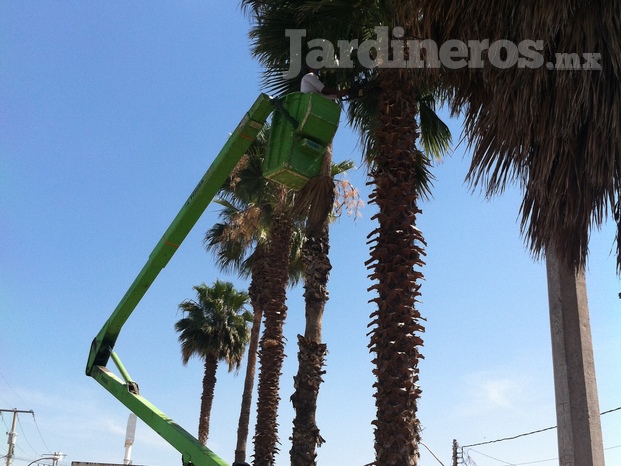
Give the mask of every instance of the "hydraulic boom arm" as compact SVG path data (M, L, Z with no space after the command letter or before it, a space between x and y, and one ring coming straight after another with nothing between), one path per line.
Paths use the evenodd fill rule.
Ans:
M160 272L166 265L198 220L260 131L275 107L278 111L273 119L270 137L270 146L263 167L265 177L294 189L299 189L311 178L320 174L324 152L335 134L339 120L340 108L338 104L318 94L290 93L281 101L261 94L241 121L153 250L146 263L92 343L86 368L86 374L92 377L182 454L184 466L226 466L226 463L139 394L138 385L131 378L113 349L121 329ZM106 366L111 357L122 379L111 372Z
M241 121L153 250L146 263L92 343L85 373L94 378L113 395L172 445L181 452L184 464L191 463L196 466L226 466L225 462L204 446L139 394L137 384L132 381L113 349L122 327L160 272L166 265L198 220L266 122L273 109L270 97L265 94L261 94ZM121 380L105 367L111 357L125 380Z

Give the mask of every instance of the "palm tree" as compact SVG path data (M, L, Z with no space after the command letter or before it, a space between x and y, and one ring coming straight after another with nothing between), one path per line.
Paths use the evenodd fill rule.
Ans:
M362 133L370 166L370 184L375 186L369 202L376 204L379 211L373 218L380 224L371 235L371 257L367 263L375 284L371 287L378 295L372 300L378 307L372 315L370 348L374 353L377 418L375 422L376 465L412 465L417 463L419 430L416 407L420 392L417 384L422 330L421 317L415 306L419 292L424 244L422 233L415 227L419 197L426 194L430 179L428 156L416 147L419 134L419 110L429 102L430 85L412 70L389 69L371 70L355 67L351 69L340 69L324 77L324 82L332 87L347 85L360 78L373 81L380 91L348 106L353 125ZM411 2L373 4L364 9L352 2L337 1L290 2L286 0L258 1L243 2L256 17L256 25L251 32L254 53L266 68L264 79L270 90L279 92L297 90L298 80L283 81L282 73L289 65L288 44L283 39L286 29L306 29L306 39L324 38L335 44L341 38L361 41L371 36L374 26L384 25L404 27L404 37L415 37L416 13ZM436 148L446 148L446 126L435 124L442 132L422 141L436 141Z
M269 277L272 273L270 255L279 252L270 248L270 230L274 224L272 216L275 200L274 193L281 189L262 176L262 163L265 155L267 142L266 135L270 129L266 127L251 146L248 152L220 191L221 198L218 202L223 206L220 216L223 221L217 224L206 233L205 240L206 248L216 254L218 264L225 270L235 270L242 276L250 276L249 294L254 313L248 356L248 361L242 399L234 464L240 465L246 464L246 448L261 323L265 308L270 305L271 296L268 290ZM292 231L289 240L292 245L289 259L288 280L292 285L298 283L301 276L301 264L298 258L301 245L301 234Z
M175 324L175 329L179 334L183 365L187 364L191 357L196 356L204 360L204 371L198 434L198 438L201 443L206 444L209 432L210 415L216 381L216 372L219 361L224 361L228 366L230 371L235 368L239 369L249 337L247 322L252 320L251 314L244 309L249 298L246 293L236 291L231 283L218 280L211 287L204 284L194 286L198 299L184 301L178 306L185 316Z
M437 1L422 0L422 7L426 13L425 33L435 40L500 37L516 45L525 39L540 40L541 66L505 70L492 66L444 73L442 78L453 94L452 104L454 111L464 111L465 131L473 146L473 157L469 177L474 185L482 184L490 195L501 193L507 184L516 180L522 184L525 194L521 210L523 231L534 255L539 256L550 248L571 267L580 268L587 263L589 232L607 219L610 212L618 219L621 178L621 135L618 129L621 113L619 101L621 66L619 59L619 30L617 22L621 16L618 2L602 2L594 6L572 1L557 4L541 3L531 8L512 2L476 2L468 5L448 0ZM559 65L557 54L576 52L580 68L572 70L549 69ZM602 54L598 61L601 69L583 69L589 53Z
M319 258L313 256L308 247L311 236L317 236L327 223L327 216L332 210L335 193L334 176L352 168L354 164L348 160L331 168L331 156L324 157L324 169L329 175L312 179L297 196L262 177L262 162L265 155L267 142L265 136L270 129L264 129L220 192L222 197L219 201L224 207L221 216L225 221L214 226L206 235L205 246L215 252L219 264L225 269L234 269L251 278L249 293L254 311L254 319L251 335L247 370L238 433L235 464L244 464L257 347L263 310L270 296L267 292L267 276L272 273L269 239L275 224L273 216L274 209L279 206L277 193L285 193L286 199L284 209L293 229L290 240L291 252L289 259L289 281L293 286L299 281L304 267L306 288L316 280L308 280L309 272L318 269ZM273 461L277 436L257 436L255 440L255 465L259 462L256 451L263 452L268 462ZM309 312L309 302L314 302L307 291L307 316L313 323L307 325L316 328L321 319L317 312ZM356 198L349 184L339 182L340 191L350 200ZM259 421L275 423L275 418L270 421L267 410L263 410L263 418L257 416L257 431L264 432L258 427ZM326 288L328 268L323 283L323 304L327 299ZM308 218L306 233L302 234L298 227ZM302 256L306 260L300 261L300 244L306 245L302 249ZM284 320L282 315L283 320L277 320L275 325L282 327ZM309 373L302 364L301 374ZM246 255L252 247L256 248L252 254ZM294 198L297 199L295 206L289 204ZM271 254L280 254L276 247ZM265 334L269 333L267 318ZM270 342L269 349L275 347ZM274 399L279 400L277 392ZM279 387L272 383L275 390ZM322 260L327 261L325 254Z
M261 287L260 282L265 261L265 246L261 240L262 234L260 230L249 230L248 223L256 225L253 221L245 222L244 217L248 216L252 218L250 205L246 210L239 210L230 205L225 205L219 216L225 221L215 225L205 234L205 243L207 250L213 251L217 258L217 262L222 270L235 269L241 277L249 273L251 277L248 293L253 311L253 319L250 333L246 369L237 434L237 440L235 452L233 466L247 465L246 460L246 448L248 434L258 346L263 310ZM234 224L247 234L237 236L229 234ZM249 234L256 237L254 242L250 242L245 236ZM254 247L253 253L248 252Z
M258 385L257 415L254 439L254 466L269 466L273 464L277 448L278 431L277 416L279 401L279 385L282 365L284 358L284 348L283 327L288 309L286 305L286 292L289 276L289 262L293 229L293 222L288 211L291 193L282 185L276 188L275 203L269 232L266 265L266 271L263 291L269 298L264 301L264 329L259 345L259 355L260 369Z
M234 464L244 465L246 457L246 444L257 349L263 308L259 301L264 298L264 277L270 273L269 264L266 260L266 239L269 233L272 207L264 191L273 189L274 185L261 177L261 168L265 150L263 138L259 138L228 182L224 184L219 202L223 207L220 216L223 221L215 225L206 233L205 246L216 254L218 264L224 270L235 270L242 276L251 276L249 293L254 312L254 317L247 361L247 370L238 431L238 438ZM292 215L300 220L293 223L294 230L290 260L289 277L290 285L295 286L304 275L307 324L306 338L312 338L311 344L300 347L299 361L316 362L319 368L313 369L301 362L297 380L309 380L312 373L316 382L297 384L293 398L304 399L304 406L314 405L321 376L320 372L322 364L308 355L307 348L322 348L320 333L321 314L327 297L326 283L330 266L327 257L327 237L318 240L314 237L327 235L327 230L318 231L313 225L312 217L318 217L322 225L327 225L327 212L313 207L322 204L322 195L334 200L335 176L353 168L353 162L346 161L332 167L330 176L312 179L304 190L296 196L298 200L292 210ZM344 198L338 202L338 207L347 202L352 202L355 206L357 199L355 190L348 183L338 180L339 194ZM300 428L294 435L294 448L298 443L296 439L310 437L305 432L315 432L311 426ZM306 217L311 217L304 234L299 228ZM303 390L310 385L317 387L312 398L311 394ZM314 407L311 414L305 408L299 410L308 412L305 419L314 419ZM330 167L331 156L324 159L324 167ZM320 263L327 263L327 267L320 267ZM316 244L324 244L322 248L317 248ZM319 337L314 333L319 328Z
M451 88L453 110L464 110L465 128L473 149L473 157L469 177L474 186L483 185L489 195L500 193L512 180L520 182L524 191L521 227L534 256L547 258L551 318L556 300L554 289L571 286L571 294L585 293L584 270L587 261L589 234L594 227L599 227L611 213L617 224L617 271L621 272L621 133L618 128L621 117L621 75L619 22L621 13L618 2L587 4L576 2L526 4L513 2L487 2L467 3L448 1L433 2L422 0L425 16L425 31L436 41L451 39L502 38L515 45L524 40L541 41L537 52L541 63L524 68L500 69L490 66L477 70L443 73L442 80ZM571 388L581 385L588 387L575 398L569 394L572 426L565 430L559 421L559 451L564 437L572 437L576 444L568 452L578 464L604 464L587 308L581 310L578 305L565 309L562 316L564 330L580 327L579 335L589 334L585 340L567 335L563 344L577 344L572 350L561 348L567 354L559 386L567 383L566 374L573 374L581 380L570 382ZM558 69L560 57L575 53L577 69ZM573 419L580 419L580 425L574 433ZM553 354L559 341L553 338ZM558 374L555 354L555 382Z
M295 412L293 423L292 444L290 454L292 466L315 465L316 448L326 441L321 437L315 418L319 388L323 380L325 357L327 353L327 345L322 342L322 325L323 315L328 296L327 284L332 266L329 259L329 224L335 201L338 208L348 199L356 199L357 193L351 185L338 181L342 198L336 200L336 176L354 167L350 160L336 165L332 165L332 144L327 147L321 175L311 180L300 192L294 209L306 220L305 236L301 257L304 267L305 330L304 335L298 335L298 371L294 379L294 392L291 398Z

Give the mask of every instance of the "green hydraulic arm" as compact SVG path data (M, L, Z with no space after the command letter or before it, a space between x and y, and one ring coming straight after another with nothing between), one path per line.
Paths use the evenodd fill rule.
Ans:
M140 395L137 383L133 381L113 349L123 326L160 272L166 265L191 230L258 134L274 109L278 110L272 123L268 153L264 165L264 176L293 189L300 189L311 177L319 175L326 147L332 139L338 127L340 108L336 103L317 94L291 93L280 99L273 99L265 94L261 94L241 121L153 250L146 263L92 343L86 368L86 374L92 377L182 454L183 464L187 466L226 466L225 462L147 400ZM106 366L111 358L122 378L111 372Z
M261 94L241 121L224 146L153 250L146 263L92 343L85 373L92 377L182 454L182 460L185 465L204 466L225 466L226 463L138 393L138 385L133 382L113 349L122 327L160 272L166 265L198 220L257 135L274 109L272 99L265 94ZM111 357L124 380L109 371L106 366Z

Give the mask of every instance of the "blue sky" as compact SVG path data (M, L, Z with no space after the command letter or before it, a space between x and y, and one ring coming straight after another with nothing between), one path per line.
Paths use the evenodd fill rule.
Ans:
M10 0L0 3L0 271L0 408L33 410L36 417L21 414L14 465L25 466L42 454L60 450L67 454L61 466L77 461L121 463L128 411L83 372L91 342L145 262L148 255L260 90L260 68L248 52L248 22L236 2L160 1L107 2ZM518 232L519 189L512 189L490 202L463 184L469 160L466 144L459 144L460 121L450 120L455 142L452 155L435 167L434 198L423 203L419 226L428 242L421 311L427 317L419 413L423 427L423 442L446 464L450 463L452 438L465 445L517 435L555 425L545 266L531 258ZM374 404L367 327L372 310L364 261L369 257L365 238L372 229L373 206L366 206L357 220L343 216L332 228L330 297L324 321L324 337L329 349L325 382L321 388L317 421L327 443L318 450L320 465L362 465L372 461ZM217 218L217 207L210 207L125 325L115 348L145 396L193 434L197 429L202 367L197 360L183 368L173 324L180 318L178 303L193 296L192 286L224 277L243 289L247 283L219 272L202 246L202 235ZM617 294L621 289L611 252L615 229L610 223L592 237L587 279L601 411L621 407L621 319ZM209 446L224 459L232 462L244 367L238 376L219 371ZM303 303L300 288L290 290L285 331L288 343L281 387L279 466L287 464L293 410L289 402L296 365L296 334L303 331ZM528 463L557 457L555 430L515 440L474 447L468 452L479 466ZM161 466L179 463L179 454L139 421L133 455L134 464ZM601 417L608 465L621 464L621 410ZM358 139L343 119L334 144L335 159L361 161ZM367 199L363 167L347 176ZM11 415L3 412L0 429L10 428ZM439 464L422 448L422 464Z

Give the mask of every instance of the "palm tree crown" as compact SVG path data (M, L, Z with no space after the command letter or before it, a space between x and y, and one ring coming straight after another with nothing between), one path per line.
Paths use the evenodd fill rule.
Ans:
M252 315L244 308L249 299L247 293L236 291L232 283L217 280L212 287L202 284L193 287L197 294L197 300L186 300L178 306L186 315L175 324L175 328L179 335L183 363L187 364L193 355L202 358L212 356L228 364L229 370L238 369L241 363L248 338L247 322L251 321Z
M455 112L463 111L466 134L474 151L469 177L474 185L482 185L489 195L501 193L508 183L516 180L524 189L524 200L521 208L522 228L532 252L539 257L549 249L569 266L580 268L586 264L590 232L601 225L612 213L620 226L621 172L621 111L620 8L618 2L533 2L465 2L424 0L420 3L425 15L425 36L440 43L448 39L465 41L500 38L515 45L525 40L540 41L537 51L541 59L541 66L514 66L504 70L488 63L477 69L448 70L441 78L452 94L451 103ZM559 57L570 53L580 60L569 69L563 69ZM586 57L593 54L598 56L599 69L590 69ZM621 235L618 235L618 268L621 272Z
M252 314L245 310L245 305L249 299L246 293L236 291L231 283L217 280L212 287L203 284L193 287L197 294L197 300L186 300L179 305L185 316L175 324L181 346L182 361L185 365L195 355L204 361L204 370L198 433L198 439L201 443L206 444L209 432L210 415L214 392L218 362L223 360L228 366L229 370L239 369L249 337L247 322L252 321Z
M425 71L398 69L367 69L355 60L354 67L329 70L323 77L324 84L341 89L361 80L375 87L378 91L351 102L348 108L351 122L356 130L360 131L370 169L370 183L375 187L369 201L380 211L372 217L380 224L370 235L371 258L367 262L374 285L369 289L378 295L372 300L378 307L372 315L370 349L374 354L377 419L375 423L376 465L417 465L419 426L415 409L420 393L418 386L418 363L422 339L418 336L424 329L420 322L422 317L417 309L425 242L422 233L414 226L419 212L418 199L428 193L432 178L429 169L431 151L447 149L448 130L431 111L420 111L429 108L434 90ZM298 89L299 79L284 80L283 73L291 62L284 29L306 29L306 39L326 39L335 45L340 39L361 42L373 36L374 26L404 27L405 38L415 37L418 15L413 2L383 2L361 5L343 0L300 2L285 0L257 1L247 0L242 3L255 15L256 25L251 32L254 53L266 68L264 77L268 91L287 92ZM435 137L421 137L427 153L417 149L419 134L428 129L437 132ZM429 116L434 119L431 125L427 124ZM304 58L308 48L301 51Z

